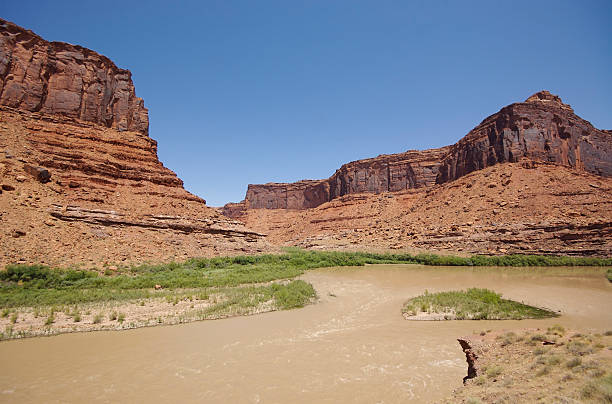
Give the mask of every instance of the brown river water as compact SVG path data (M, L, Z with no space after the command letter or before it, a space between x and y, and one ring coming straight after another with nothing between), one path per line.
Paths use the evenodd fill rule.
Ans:
M363 268L322 269L308 272L302 278L314 285L320 297L319 303L301 309L219 320L114 332L82 333L0 342L0 402L129 402L296 403L385 403L430 402L443 399L460 386L467 369L465 358L455 338L485 329L544 328L557 323L567 327L603 331L612 328L612 286L600 270L577 268L524 269L442 268L401 265L376 265ZM504 297L560 311L564 314L557 319L511 321L406 321L401 314L402 302L418 293L486 286L501 293Z

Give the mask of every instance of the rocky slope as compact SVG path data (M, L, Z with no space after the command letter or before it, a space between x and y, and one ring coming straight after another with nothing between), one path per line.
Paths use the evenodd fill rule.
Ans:
M361 193L383 193L430 186L455 180L473 171L482 169L498 163L518 161L524 157L534 160L554 163L605 177L612 177L612 132L595 129L590 123L575 115L571 107L563 103L560 98L544 90L531 96L523 103L512 104L487 118L467 135L454 145L441 148L422 151L412 151L357 161L343 165L330 179L315 181L302 181L290 184L278 184L249 185L245 200L239 204L228 204L223 212L230 217L238 217L247 209L309 209L345 195Z
M148 115L141 99L136 98L129 71L117 68L110 60L90 50L64 43L47 42L31 32L4 21L0 21L0 218L2 222L0 237L0 266L15 262L99 266L105 263L123 263L152 262L218 254L251 253L271 249L261 235L207 207L204 200L186 191L178 177L158 160L156 142L148 136Z
M611 256L612 252L612 179L554 164L523 159L519 162L499 164L467 174L455 181L426 188L411 189L399 192L377 194L367 193L345 195L312 209L302 210L270 209L246 209L238 216L248 227L267 234L270 241L277 244L297 246L313 249L388 250L414 252L435 250L452 252L496 254L519 253Z
M490 254L521 253L611 256L612 249L612 132L599 130L574 114L572 108L550 93L545 91L532 95L523 103L512 104L486 119L456 144L444 148L387 155L346 164L327 180L280 184L250 185L245 199L242 203L226 205L223 210L226 215L243 221L248 226L268 235L269 240L279 244L300 246L304 248L427 251L431 250Z
M468 374L464 380L464 385L454 391L451 396L439 403L509 403L513 402L596 403L609 402L612 397L610 390L611 379L608 372L612 367L612 355L609 348L612 343L612 335L607 332L599 334L589 330L567 330L558 324L548 327L507 331L509 332L483 330L480 334L462 338L458 340L465 353L468 364Z

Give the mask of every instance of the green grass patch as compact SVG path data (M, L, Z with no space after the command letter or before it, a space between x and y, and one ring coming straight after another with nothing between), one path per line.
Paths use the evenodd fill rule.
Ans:
M501 295L487 289L472 288L465 291L454 291L434 293L428 293L411 299L405 303L402 311L411 317L420 313L440 314L447 315L449 319L493 320L539 318L546 318L559 316L551 311L527 305L510 300L502 299Z
M181 263L175 262L157 265L144 265L120 269L115 272L107 271L102 273L95 271L51 268L41 265L8 265L4 271L0 271L0 307L2 316L8 316L8 308L29 306L34 307L61 305L73 305L81 303L145 299L160 296L160 291L154 291L155 285L161 285L165 292L183 289L197 289L205 292L212 288L227 288L292 279L311 269L325 267L350 266L362 266L366 264L413 264L451 266L573 266L612 265L612 259L517 255L457 257L428 254L382 254L359 252L334 252L306 251L290 247L284 254L190 259ZM299 302L286 301L281 304L290 306Z
M300 280L295 280L284 284L273 284L265 286L255 286L225 289L220 290L221 300L202 310L199 310L195 315L197 319L202 319L217 318L237 315L250 314L261 311L262 305L271 304L273 309L285 310L302 307L316 298L316 293L312 285Z

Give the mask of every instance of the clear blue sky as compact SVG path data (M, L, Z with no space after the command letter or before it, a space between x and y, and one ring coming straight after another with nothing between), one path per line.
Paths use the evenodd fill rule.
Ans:
M317 1L176 1L54 1L4 1L0 8L0 15L49 39L79 44L110 57L119 67L131 69L138 96L143 97L150 114L150 135L159 142L159 159L183 179L188 190L205 198L212 207L243 199L248 183L281 182L329 177L343 163L384 153L443 146L455 142L487 116L542 89L548 89L573 106L576 112L599 128L612 130L612 1L342 1L325 0Z

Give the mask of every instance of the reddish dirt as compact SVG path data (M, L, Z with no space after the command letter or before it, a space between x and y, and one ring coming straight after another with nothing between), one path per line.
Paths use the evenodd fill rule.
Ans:
M241 223L221 215L215 209L207 207L203 200L186 191L174 173L163 166L157 158L155 142L143 133L116 130L72 119L27 112L0 107L0 184L3 188L0 198L0 218L2 225L0 236L0 267L10 263L42 263L52 265L82 265L86 267L99 267L107 263L126 265L134 263L180 260L195 256L246 254L275 250L262 236L248 229ZM46 170L50 175L50 181L42 183L30 166Z
M610 398L609 381L612 364L612 331L607 331L604 335L584 331L566 330L558 325L547 329L537 329L517 330L506 332L489 332L484 330L478 335L458 339L470 365L464 386L453 392L452 396L441 402L448 403L521 403L552 402L556 403L609 402Z
M612 247L612 179L598 176L561 166L524 160L520 162L500 164L468 174L455 181L425 189L416 189L392 193L347 195L309 210L253 209L242 211L239 217L250 228L266 234L272 243L318 249L381 250L430 250L492 254L523 253L611 256Z

